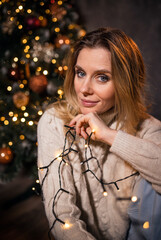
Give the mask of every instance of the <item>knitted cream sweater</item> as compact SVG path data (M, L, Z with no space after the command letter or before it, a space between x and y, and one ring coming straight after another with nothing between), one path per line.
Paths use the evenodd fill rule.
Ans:
M89 161L89 167L91 171L84 174L82 173L87 165L81 163L84 159L84 154L85 150L84 143L84 139L77 137L73 147L79 151L79 153L71 152L69 156L71 162L67 165L62 163L59 175L59 160L54 161L49 168L49 171L43 185L43 191L45 210L50 225L51 227L55 219L54 215L52 211L53 205L53 201L55 194L60 188L60 175L61 177L61 187L69 192L69 194L61 191L56 200L54 210L58 218L70 224L70 228L66 228L57 220L52 230L55 240L121 240L125 239L129 223L127 211L135 182L137 176L130 177L122 181L116 182L120 190L118 191L114 184L105 186L108 196L103 196L103 191L101 185L92 174L92 171L100 179L100 171L95 160ZM111 147L103 143L97 142L92 142L90 146L94 157L98 159L103 172L103 181L107 183L121 179L126 177L137 171L140 172L141 176L150 182L155 190L161 193L161 122L151 116L150 118L144 121L136 137L119 130ZM47 110L41 118L38 125L38 167L42 167L48 165L56 156L62 152L64 144L64 139L63 122L55 116L53 108ZM39 170L39 177L41 182L46 173L46 169ZM115 129L115 122L110 127Z

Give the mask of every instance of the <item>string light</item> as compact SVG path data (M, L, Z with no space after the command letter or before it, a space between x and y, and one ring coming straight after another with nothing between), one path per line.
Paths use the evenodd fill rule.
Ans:
M49 171L50 166L57 160L59 160L58 172L59 180L59 188L57 192L55 194L53 198L52 211L55 218L55 219L52 225L49 230L49 236L50 238L50 233L56 222L61 222L59 223L63 224L63 228L66 229L70 227L71 225L67 222L62 221L57 215L55 211L55 205L58 204L59 193L64 192L62 193L70 194L70 192L63 188L62 189L61 174L61 169L63 164L68 165L70 162L69 155L72 151L77 153L78 154L77 150L73 148L73 146L75 142L76 136L76 132L74 128L69 126L65 125L66 129L67 127L68 129L65 135L64 145L62 153L58 155L47 165L42 167L38 167L38 170L46 170L45 174L42 180L41 186L42 190L44 189L43 188L44 183ZM107 190L106 192L105 186L110 185L114 185L118 191L119 189L117 183L133 176L138 175L138 171L124 178L113 181L107 183L103 181L103 172L99 163L98 159L92 155L92 151L90 145L90 140L93 133L92 131L90 135L88 135L87 141L86 139L84 144L88 146L85 150L85 160L80 163L85 165L87 170L81 173L83 173L84 174L90 172L100 184L103 190L103 195L106 196L108 195ZM89 161L96 161L98 168L101 174L101 176L99 179L96 175L90 168L89 165ZM67 144L67 139L71 139L70 146L69 148L66 148ZM87 148L88 148L90 155L91 156L87 157ZM43 191L42 191L42 198L44 199L43 195Z
M18 62L18 57L16 57L12 60L14 60L14 62Z
M53 22L57 22L57 18L55 17L53 18L52 19Z
M48 71L46 70L44 70L43 73L44 75L48 75Z
M55 32L60 32L60 28L56 27L58 28L55 28Z
M24 135L20 135L20 140L24 140L25 138L25 136Z
M7 114L11 117L13 117L14 113L12 111Z
M144 221L143 227L144 229L148 229L150 226L149 222L147 220L145 223Z
M131 199L132 202L137 202L138 198L137 200L137 196L132 196Z
M13 142L9 141L11 142L8 142L8 145L11 146L13 145Z
M1 121L5 121L5 117L1 117Z
M28 124L30 126L31 126L35 123L33 121L29 121Z
M24 115L26 117L30 116L29 115L29 113L25 112Z
M25 37L23 40L22 38L22 43L25 44L27 43L27 39Z
M41 111L40 109L38 112L38 115L40 115L40 117L43 113L42 109Z
M12 119L13 122L16 122L17 121L17 117L15 115Z
M4 123L4 125L9 125L9 121L7 120L5 120Z
M52 59L52 63L55 64L56 63L56 59Z
M27 120L25 118L21 118L21 122L25 123L24 122Z
M25 111L26 109L25 105L24 107L23 105L21 108L22 111Z
M31 9L27 9L27 13L30 14L32 13L32 10Z
M36 36L35 39L37 41L41 38L38 36Z
M12 91L12 87L10 86L8 86L7 89L8 91Z
M104 196L107 196L108 194L105 190L103 193Z

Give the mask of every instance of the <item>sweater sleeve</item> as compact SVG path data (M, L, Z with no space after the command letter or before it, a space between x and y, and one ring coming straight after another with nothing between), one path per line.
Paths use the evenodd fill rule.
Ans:
M86 224L79 219L81 214L80 210L76 205L76 192L74 184L71 166L65 164L58 159L52 163L48 169L48 174L43 182L47 169L39 169L39 174L40 184L43 180L42 192L43 190L43 198L45 209L46 214L49 222L50 228L56 219L57 218L66 223L68 223L67 227L58 220L55 223L51 231L54 236L54 240L72 240L70 239L79 240L96 240L86 229ZM64 137L61 120L57 118L47 110L41 118L38 125L38 168L40 168L48 165L57 155L61 153L63 148L64 142ZM64 189L65 191L60 190Z
M161 193L161 122L153 118L148 119L150 120L146 120L142 127L142 136L138 137L128 134L120 130L117 134L115 139L110 149L110 151L118 156L130 164L134 168L139 171L143 178L152 183L153 188L158 192Z

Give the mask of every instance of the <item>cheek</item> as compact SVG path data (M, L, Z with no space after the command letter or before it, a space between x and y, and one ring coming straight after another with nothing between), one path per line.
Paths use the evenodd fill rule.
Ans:
M77 79L74 79L74 88L77 95L79 91L79 89L80 88L78 83L76 80Z

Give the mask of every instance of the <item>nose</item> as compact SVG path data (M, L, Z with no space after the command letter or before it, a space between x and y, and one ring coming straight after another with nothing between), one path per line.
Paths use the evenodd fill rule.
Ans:
M80 91L83 95L89 95L93 94L92 82L91 82L89 78L85 78L87 79L83 79L85 80L83 81L81 86Z

